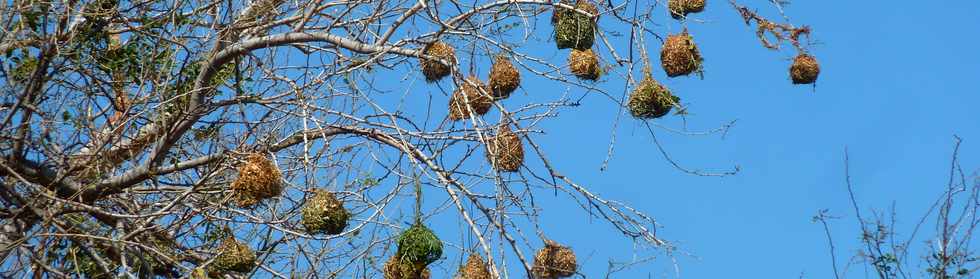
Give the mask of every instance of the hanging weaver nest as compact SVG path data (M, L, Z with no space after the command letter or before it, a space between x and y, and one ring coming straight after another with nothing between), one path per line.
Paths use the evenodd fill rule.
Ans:
M421 274L426 266L439 259L442 255L443 243L430 229L418 222L411 227L400 235L398 241L398 248L396 254L402 269L408 269L409 273L414 274Z
M545 240L545 246L537 252L534 258L534 265L532 268L532 274L534 278L543 279L551 279L563 277L569 277L575 274L577 268L576 257L570 247L562 246L551 240Z
M680 100L678 97L672 95L670 91L664 86L649 76L643 79L638 86L631 94L628 101L628 107L632 116L638 118L645 119L662 117L670 111L672 107L677 106Z
M428 82L435 82L447 76L451 73L451 69L450 65L442 64L439 60L420 58L420 62L423 74ZM448 63L454 63L456 59L453 48L447 44L437 41L430 44L423 49L423 54L444 60Z
M570 48L582 50L591 48L594 43L595 23L590 17L572 10L566 9L556 9L553 17L555 22L555 37L557 48L562 49ZM591 13L597 14L598 10L593 4L583 0L578 2L575 7L580 10L587 11Z
M662 67L669 77L673 77L690 74L696 71L700 76L702 73L702 63L703 59L700 54L692 36L685 30L683 33L668 36L661 49L661 57Z
M577 77L582 79L596 81L601 74L601 68L599 64L598 56L590 49L584 50L579 50L573 49L570 53L568 61L571 72Z
M420 272L416 273L414 268L410 265L401 264L397 257L392 257L384 264L383 273L384 279L428 279L431 275L430 269L426 267Z
M813 84L817 79L820 72L820 68L816 59L809 54L801 53L795 58L793 63L790 68L790 75L794 84Z
M449 118L454 121L465 119L471 117L474 113L477 115L483 115L488 112L492 105L493 99L489 96L485 85L475 76L471 76L464 81L451 97L449 103Z
M669 0L668 4L668 8L672 17L675 19L685 18L688 14L702 12L706 5L706 0Z
M344 207L342 202L337 199L333 193L323 189L316 189L312 197L307 201L302 210L302 218L301 223L309 234L324 233L330 235L340 234L347 226L350 214Z
M279 196L283 190L281 182L282 176L280 171L274 163L261 154L254 153L247 156L245 163L238 168L239 173L237 179L231 183L230 188L235 194L236 201L240 207L250 207L256 204L261 200L274 197Z
M465 265L461 266L456 277L454 278L461 279L493 279L488 269L487 264L483 257L476 253L471 253Z
M493 64L489 76L489 85L491 94L495 98L501 99L509 97L511 93L515 91L520 84L520 74L516 67L512 64L510 60L502 56L497 56Z
M228 272L234 272L245 273L251 271L255 266L256 256L253 250L247 245L239 242L232 236L227 236L222 242L218 248L218 254L212 263L210 272L212 277L217 277L221 274Z
M512 172L518 171L524 160L524 152L521 140L517 134L513 133L508 125L502 125L499 129L498 134L494 137L488 139L486 147L486 156L488 161L499 171Z

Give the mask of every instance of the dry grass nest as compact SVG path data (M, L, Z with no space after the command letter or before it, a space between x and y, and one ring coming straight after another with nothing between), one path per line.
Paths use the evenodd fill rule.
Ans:
M662 67L669 77L673 77L690 74L696 72L700 75L702 72L702 65L703 59L691 35L686 30L682 33L668 36L661 49L661 59Z
M446 65L437 60L431 59L420 58L420 62L423 74L428 82L435 82L451 74L451 69L450 65ZM452 47L447 44L437 41L426 46L423 50L423 54L444 60L449 63L455 63L456 58Z
M454 121L466 119L474 115L485 115L490 109L494 99L489 95L489 91L485 85L477 78L473 76L466 79L449 99L449 118Z
M594 42L595 28L595 22L590 17L572 10L557 8L553 17L555 32L555 40L558 49L563 49L570 48L582 50L591 48ZM576 9L583 10L598 15L598 10L595 5L586 0L582 0L575 5Z
M555 242L550 240L545 240L545 246L538 251L534 258L534 264L532 268L532 274L534 278L541 279L550 279L564 277L569 277L575 274L577 269L576 257L573 251L568 247L560 245Z
M489 76L489 83L490 91L494 98L501 99L506 98L520 86L520 74L516 67L505 57L499 56L495 58Z
M573 49L570 53L568 61L571 72L578 78L587 80L596 81L601 75L601 68L598 57L591 49L583 50L577 50Z
M312 197L308 199L302 210L302 218L301 223L309 234L323 233L333 235L341 233L347 227L350 214L341 201L337 199L333 193L323 189L315 189Z
M521 140L518 135L511 131L509 125L502 125L499 129L497 135L489 139L486 146L486 156L488 161L499 171L514 172L518 171L524 160L524 152Z
M222 241L218 248L218 254L210 266L210 272L212 277L229 272L245 273L250 271L255 267L256 255L249 246L238 241L233 236L229 236Z
M817 79L820 72L820 68L816 58L808 54L802 53L795 58L790 68L790 75L794 84L813 84Z
M487 262L482 256L477 253L471 253L465 265L461 266L455 279L493 279L487 266Z
M278 196L282 193L282 174L276 165L262 154L254 153L247 156L245 163L239 167L237 179L231 183L230 188L234 193L237 204L242 207L250 207L256 204L261 200Z
M645 119L662 117L668 113L671 109L679 103L680 99L669 92L671 91L651 77L645 77L629 97L628 107L632 116L638 118Z
M383 279L428 279L431 275L430 269L426 267L418 271L413 266L401 264L397 257L391 257L385 264L383 268Z
M685 18L688 14L702 12L705 8L706 4L706 0L669 0L668 5L668 9L671 15L675 19L680 19Z

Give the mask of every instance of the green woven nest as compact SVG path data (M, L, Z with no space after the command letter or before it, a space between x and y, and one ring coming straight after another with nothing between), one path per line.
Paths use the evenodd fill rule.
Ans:
M545 240L545 246L537 252L534 258L534 264L532 268L532 274L534 278L541 279L552 279L556 278L569 277L575 274L577 270L577 262L575 254L569 247L563 246L551 240Z
M650 77L646 77L632 93L629 98L628 103L628 107L632 116L638 118L644 119L657 118L664 116L675 106L680 102L679 98L672 95L669 89Z
M808 54L803 53L798 55L794 60L794 61L790 68L790 74L793 84L811 84L816 82L820 72L820 68L816 58Z
M427 82L435 82L451 74L451 66L444 64L437 60L431 59L420 58L421 69L425 77ZM423 49L423 53L432 57L444 60L449 63L455 63L455 58L454 49L447 44L437 41L428 45Z
M429 279L431 275L430 269L426 267L419 270L416 266L403 264L399 261L397 257L391 257L385 264L383 268L383 279Z
M595 28L595 23L590 17L572 10L567 10L555 9L555 40L558 49L563 49L570 48L582 50L591 48L594 42ZM585 1L581 1L576 6L577 9L588 11L597 11L594 5Z
M482 256L477 253L471 253L465 265L461 266L455 278L460 279L492 279L493 277L488 269L486 260Z
M671 16L675 19L680 19L685 18L688 14L702 12L705 8L706 4L706 0L669 0L668 5L668 9Z
M417 223L401 234L398 240L398 248L396 254L402 264L412 265L421 268L438 260L442 255L443 244L439 238L428 228L420 223Z
M302 210L302 218L301 222L307 232L311 234L324 233L330 235L340 234L347 226L351 214L344 207L342 202L336 198L334 194L326 190L320 189L316 189L312 197L307 201Z
M239 242L234 237L228 236L221 244L218 249L218 254L211 265L212 276L229 272L236 272L243 273L251 271L255 267L256 255L252 249L247 245Z
M520 86L520 74L516 67L505 57L497 56L493 64L489 76L489 86L491 93L494 98L501 99L506 98Z
M663 45L661 51L661 61L662 67L669 77L673 77L690 74L697 72L700 76L703 72L702 66L703 60L692 36L685 30L683 33L668 36Z

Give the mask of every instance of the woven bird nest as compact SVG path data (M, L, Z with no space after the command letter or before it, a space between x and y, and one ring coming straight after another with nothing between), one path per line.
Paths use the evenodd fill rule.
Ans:
M550 279L564 277L569 277L575 274L577 269L576 257L573 251L568 247L560 245L553 241L549 240L545 240L545 246L537 252L534 258L534 264L532 268L532 274L534 278L543 279Z
M563 49L570 48L582 50L591 48L594 42L595 22L588 16L569 9L556 9L554 17L555 25L555 40L558 49ZM575 8L597 14L597 9L593 4L585 0L577 2Z
M420 272L416 272L415 268L410 265L405 265L400 262L397 257L391 257L385 264L383 268L383 279L430 279L431 273L429 268L423 268Z
M649 76L643 79L630 96L628 102L628 107L632 116L643 119L656 118L666 115L671 109L679 103L680 99L672 94L667 88Z
M570 53L568 61L571 72L577 77L582 79L595 81L601 76L601 69L598 57L591 49L583 50L579 50L573 49Z
M796 56L790 68L790 75L794 84L813 84L817 79L820 72L820 68L816 58L808 54L803 53Z
M237 179L231 183L230 188L234 193L238 205L242 207L250 207L256 204L261 200L278 196L282 193L283 188L281 183L282 177L281 173L277 166L263 155L257 153L253 153L246 157L246 162L239 167L239 171Z
M520 74L516 67L512 64L510 60L502 56L497 56L493 64L489 76L489 86L491 94L495 98L501 99L506 98L520 86Z
M706 5L706 0L669 0L668 5L668 9L671 15L674 19L678 19L685 18L688 14L702 12Z
M421 272L426 266L439 259L442 255L443 243L430 229L420 223L417 223L411 227L400 235L398 241L398 247L396 255L404 267L409 267L416 272Z
M444 64L437 60L431 59L420 58L421 68L427 82L435 82L451 74L451 66ZM430 44L423 49L423 53L432 57L444 60L450 64L455 63L456 60L453 48L447 44L438 41Z
M316 189L313 195L306 203L302 209L302 218L301 223L309 234L324 233L330 235L340 234L347 226L351 214L344 207L342 202L336 198L334 194L326 190L320 189Z
M255 267L256 255L252 249L247 245L239 242L233 236L229 236L222 241L218 248L218 254L210 266L212 277L218 277L214 275L230 272L236 272L243 273L251 271Z
M524 160L524 152L521 140L517 134L513 133L508 125L502 125L499 129L498 134L494 137L488 139L486 146L486 156L488 161L499 171L512 172L518 171Z
M471 253L465 265L461 266L455 279L493 279L487 266L487 262L482 256L477 253Z
M486 86L475 76L468 77L453 94L450 98L449 105L449 118L454 121L466 119L474 115L483 115L487 113L491 107L493 101Z
M682 33L668 36L661 49L661 59L662 67L669 77L673 77L690 74L696 72L700 75L702 72L702 65L703 59L691 35L686 30Z

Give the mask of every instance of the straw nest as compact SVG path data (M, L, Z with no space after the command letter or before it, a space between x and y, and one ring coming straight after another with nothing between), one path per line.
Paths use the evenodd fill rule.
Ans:
M593 81L597 80L601 75L601 69L598 57L591 49L583 50L579 50L573 49L570 53L568 61L571 72L578 78Z
M690 74L694 72L701 73L703 60L695 43L692 36L685 30L683 33L668 36L661 49L661 57L662 67L669 77L673 77Z
M671 109L679 103L680 99L672 95L670 90L649 76L643 79L630 96L627 104L631 114L634 117L643 119L656 118L666 115Z
M484 115L490 110L493 100L484 84L476 76L471 76L464 81L458 89L453 94L450 98L449 105L449 118L454 121L465 119L474 115Z
M443 243L429 228L417 222L417 223L404 232L399 236L396 257L398 258L402 275L408 274L415 275L421 275L426 266L439 259L442 255ZM419 278L417 277L401 277L404 278Z
M458 279L493 279L488 268L486 260L482 256L477 253L471 253L465 265L461 266L455 278Z
M520 74L516 67L512 64L510 60L502 56L496 57L491 69L489 76L489 85L491 94L495 98L501 99L506 98L520 86Z
M451 66L440 62L439 60L432 59L420 58L421 68L427 82L435 82L447 76L451 73ZM437 41L430 44L423 49L424 54L435 58L444 60L448 63L453 64L456 60L453 48L447 44Z
M251 271L255 266L256 256L253 250L248 245L238 242L233 236L229 236L222 241L218 248L218 254L210 266L211 276L216 277L221 274L229 272L236 272L243 273Z
M808 54L804 53L797 55L789 71L794 85L795 84L813 84L817 79L820 72L820 68L816 58Z
M555 40L558 49L563 49L570 48L582 50L591 48L594 42L595 22L588 16L569 9L556 9L553 18L555 29ZM598 10L593 4L586 1L579 1L575 6L577 9L589 12L594 14L598 14Z
M575 274L577 269L576 257L574 253L569 247L563 246L551 240L545 240L545 246L537 252L534 258L534 264L532 268L532 274L534 278L543 279L550 279L564 277L569 277Z
M283 190L281 182L282 176L280 171L274 163L263 155L254 153L247 156L245 163L238 168L239 173L237 179L231 183L230 188L234 193L237 204L242 207L250 207L265 199L279 196Z
M498 134L487 141L486 150L486 156L488 161L499 171L512 172L518 171L524 160L524 152L521 140L518 135L511 131L509 125L502 125L499 129Z
M668 5L668 9L671 15L674 19L678 19L685 18L688 14L702 12L705 8L706 4L706 0L669 0Z
M316 189L313 195L306 203L302 209L302 218L301 222L307 232L311 234L324 233L330 235L340 234L347 226L351 214L344 207L342 202L336 198L334 194L324 189Z
M405 265L400 262L397 257L391 257L385 264L383 268L383 279L428 279L431 275L430 269L427 267L418 272L410 265Z

